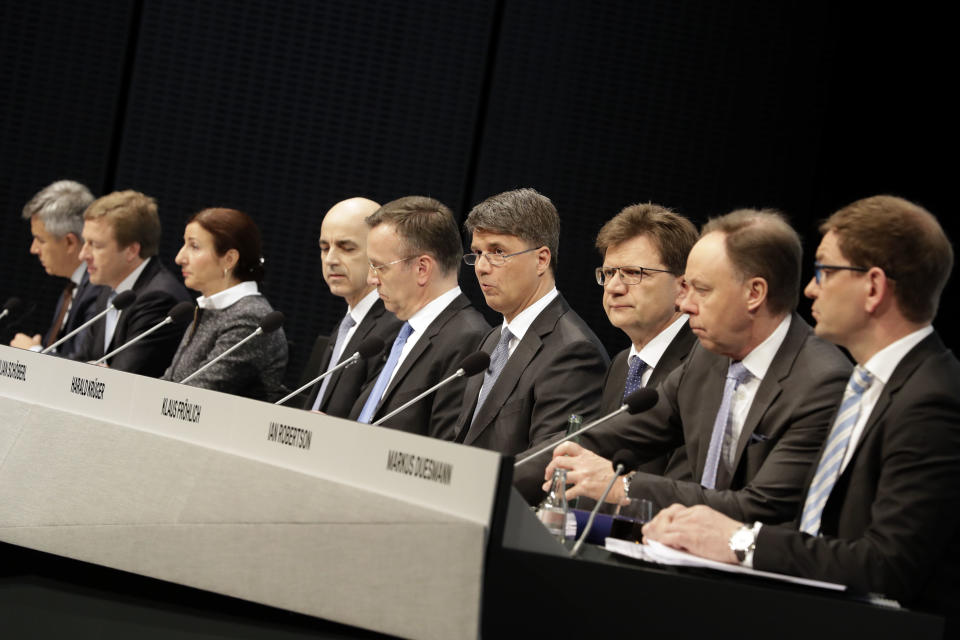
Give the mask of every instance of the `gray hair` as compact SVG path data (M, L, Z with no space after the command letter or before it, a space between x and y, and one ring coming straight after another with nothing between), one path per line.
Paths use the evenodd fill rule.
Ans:
M476 230L506 235L513 235L529 243L534 247L547 246L551 253L550 269L556 274L560 226L560 220L556 209L550 199L531 188L523 188L502 193L488 198L474 207L469 214L464 224L467 231L472 234Z
M84 221L83 214L87 207L93 202L94 198L89 189L81 183L69 180L60 180L49 185L37 193L23 208L22 217L28 221L36 214L48 233L58 238L65 237L69 232L81 237Z

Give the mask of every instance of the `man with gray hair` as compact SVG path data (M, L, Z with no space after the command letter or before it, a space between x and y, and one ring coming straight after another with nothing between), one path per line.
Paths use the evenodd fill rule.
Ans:
M644 461L683 444L693 480L680 480L641 472L613 487L606 501L617 503L636 498L649 499L657 506L705 504L736 519L781 523L792 518L801 499L804 480L829 429L831 415L842 394L852 366L836 347L815 336L811 328L794 312L799 296L802 248L799 237L780 214L772 211L740 210L709 221L688 256L680 309L690 316L689 324L699 341L684 362L659 387L659 401L651 410L636 416L618 416L583 436L581 446L568 442L557 447L547 472L566 467L573 486L567 496L585 495L597 499L614 473L607 458L626 447Z
M560 220L552 201L532 189L520 189L493 196L473 207L464 225L472 237L469 252L463 259L473 267L487 304L503 315L503 323L488 334L480 348L491 355L491 365L484 377L476 376L468 381L457 426L459 442L517 456L564 433L569 416L576 413L589 420L599 412L603 381L609 360L604 347L584 321L570 308L555 286ZM542 495L539 478L544 464L523 466L513 481L529 503L537 502Z
M90 283L85 264L79 256L83 243L81 236L84 222L83 212L94 199L87 186L71 180L60 180L49 185L37 193L23 208L22 217L30 223L32 238L30 252L36 256L49 275L68 279L58 300L50 326L43 334L29 335L18 332L11 342L11 346L39 351L82 324L95 314L95 302L102 287ZM87 339L90 330L85 330L59 346L55 354L72 359L82 340Z

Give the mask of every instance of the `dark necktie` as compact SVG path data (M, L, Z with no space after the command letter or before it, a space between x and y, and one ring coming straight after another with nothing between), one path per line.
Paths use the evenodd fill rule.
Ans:
M71 279L65 286L59 301L54 322L51 326L42 346L46 347L55 342L63 326L64 321L71 306L73 297L73 292L76 285Z

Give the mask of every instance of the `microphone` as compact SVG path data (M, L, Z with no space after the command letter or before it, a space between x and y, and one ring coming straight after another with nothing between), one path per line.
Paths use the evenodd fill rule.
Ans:
M131 305L136 300L136 293L132 290L126 290L116 295L112 303L105 309L41 351L45 354L53 350L58 346L106 315L111 309L122 310Z
M10 315L16 311L22 304L21 298L16 297L9 297L0 311L0 320L1 320L8 315Z
M597 514L612 487L620 476L637 466L637 461L636 457L632 451L625 449L621 449L613 456L612 463L615 473L591 512L583 531L581 535L570 552L569 557L574 557L577 553L589 534Z
M273 311L264 316L261 321L259 326L250 334L240 341L229 348L209 362L185 378L179 381L180 384L184 384L250 340L259 335L273 332L280 328L284 323L285 317L283 313L279 311Z
M376 336L372 336L362 341L356 352L348 358L335 366L274 403L278 405L282 404L296 395L337 371L352 365L361 359L366 359L374 356L382 352L385 346L384 341L380 338Z
M172 323L185 323L191 318L194 312L195 306L192 301L183 301L174 306L163 320L134 338L128 341L116 349L97 360L93 364L100 364L129 347L166 325Z
M515 469L543 453L571 439L616 416L625 411L632 415L638 414L651 408L657 403L659 393L654 389L646 387L639 389L626 398L624 404L615 411L592 422L573 433L567 435L560 439L549 443L532 453L515 462Z
M393 411L372 423L372 425L377 426L406 409L428 395L456 379L464 376L469 377L475 375L488 369L490 362L489 354L482 351L478 351L469 355L462 360L460 366L456 372L444 380L423 392Z

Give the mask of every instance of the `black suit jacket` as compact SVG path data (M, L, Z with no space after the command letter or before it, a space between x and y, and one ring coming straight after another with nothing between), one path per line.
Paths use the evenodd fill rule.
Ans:
M462 360L477 349L479 342L489 329L489 325L464 295L460 294L435 318L400 365L385 392L371 422L399 407L419 394L457 371ZM460 378L421 400L386 422L382 426L443 439L452 439L466 380ZM357 419L376 382L374 377L367 384L350 411L349 419ZM392 344L387 344L383 357L385 361Z
M797 532L802 503L793 527L762 527L753 560L756 568L842 583L859 592L879 592L908 605L954 615L955 625L960 594L960 364L935 333L924 339L903 358L887 381L858 441L851 460L841 474L828 499L822 515L820 538ZM808 475L807 487L815 472L815 464Z
M682 364L697 341L696 335L691 331L688 324L684 324L667 348L652 371L645 387L656 388L665 380L671 372ZM630 347L622 351L613 359L605 377L600 415L606 415L616 410L622 405L629 365ZM670 453L641 464L637 470L643 472L669 476L675 479L691 479L685 448L681 446Z
M88 274L85 270L79 285L75 288L71 307L68 316L55 340L69 333L94 316L97 312L96 302L105 287L90 283ZM56 350L56 355L75 360L75 355L79 350L84 348L84 343L90 338L91 328L88 328L60 345ZM54 312L53 322L56 322L63 300L62 295ZM53 323L46 333L53 327Z
M162 321L178 302L192 300L186 289L161 263L156 255L148 263L134 284L133 289L137 296L132 305L121 311L108 351L104 351L105 318L92 325L88 342L84 347L83 352L76 355L76 359L96 360ZM108 363L111 368L154 377L160 377L169 365L188 324L170 323L113 357ZM97 299L96 308L99 312L106 308L111 289L104 287Z
M370 382L379 372L384 360L382 352L366 359L362 359L351 365L332 374L319 410L336 417L347 418L364 385ZM351 357L363 341L370 337L378 337L384 341L387 354L403 323L386 310L382 301L378 299L364 317L345 346L338 363ZM336 340L339 323L329 336L318 336L303 375L301 385L323 373L329 366ZM323 381L316 383L310 390L302 408L311 410Z
M602 344L581 318L571 308L559 294L536 318L509 358L476 417L471 423L484 376L475 376L468 381L457 426L458 440L466 444L520 457L526 452L564 434L570 414L582 414L585 424L599 413L603 377L608 364L608 357ZM544 457L521 467L515 472L514 483L529 502L535 502L541 497L544 469L550 458L548 452ZM491 354L500 338L502 325L490 332L480 348Z
M754 397L737 444L733 473L714 490L704 489L700 484L714 421L722 399L729 358L712 353L697 343L682 366L676 370L659 386L660 399L652 409L640 415L617 417L583 436L583 445L609 458L620 448L632 448L641 460L653 458L684 443L692 478L689 482L639 472L631 484L631 497L651 499L660 509L677 502L686 505L705 504L740 521L786 522L793 518L801 500L804 480L829 430L831 416L842 395L852 367L838 348L814 336L811 328L794 313L788 332Z

